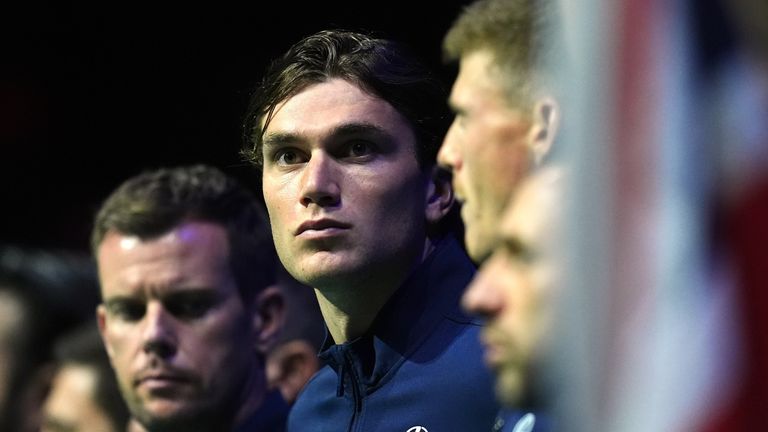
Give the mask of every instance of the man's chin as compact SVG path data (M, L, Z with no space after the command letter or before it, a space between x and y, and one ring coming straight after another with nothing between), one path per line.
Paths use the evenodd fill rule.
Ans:
M156 399L144 404L142 408L138 410L134 413L134 417L150 431L181 430L185 425L192 424L196 421L199 416L200 409L187 401L179 401Z
M316 287L330 285L337 285L342 281L360 279L363 264L356 256L349 254L326 252L319 252L314 256L293 267L292 275L298 280L306 285Z

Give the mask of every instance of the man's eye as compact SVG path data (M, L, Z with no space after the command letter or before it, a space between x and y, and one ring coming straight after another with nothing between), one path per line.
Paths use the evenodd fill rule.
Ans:
M350 143L348 149L350 157L361 157L370 155L374 150L374 146L370 142L364 141L355 141Z
M283 149L275 153L274 158L275 162L279 165L291 165L303 162L300 155L296 150L290 149Z
M503 243L504 249L507 255L510 259L520 263L528 264L536 260L535 251L528 246L530 245L516 238L512 238L510 239L506 239Z
M145 304L138 302L123 302L111 304L108 308L109 313L115 318L125 321L138 321L145 315Z
M211 309L213 302L208 299L177 299L179 300L169 301L165 306L170 313L180 319L194 319L202 317Z

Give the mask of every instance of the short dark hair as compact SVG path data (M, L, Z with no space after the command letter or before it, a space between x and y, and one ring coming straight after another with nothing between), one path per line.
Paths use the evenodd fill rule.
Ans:
M59 367L74 365L85 367L93 371L97 379L92 397L95 403L106 412L115 430L124 430L128 422L130 416L127 406L122 398L116 378L111 367L110 361L99 334L97 323L93 321L89 321L61 337L56 343L54 350L55 358Z
M276 106L311 85L335 78L340 78L355 84L365 91L388 102L410 123L417 140L417 156L422 169L431 168L436 162L436 156L451 119L447 106L447 89L438 76L406 46L393 40L378 38L361 33L343 30L325 30L304 38L294 45L281 57L272 62L261 82L252 95L244 126L245 144L241 154L259 169L263 167L262 143L263 135L274 113Z
M457 61L474 51L487 50L493 56L494 64L502 72L509 102L514 106L531 102L537 79L541 79L544 71L543 65L551 54L553 43L552 24L557 13L551 0L478 0L463 9L443 39L443 53L446 61Z
M91 238L91 246L95 257L98 253L98 248L109 230L146 239L157 237L185 221L200 221L218 224L226 229L229 242L229 261L242 298L248 302L265 287L273 283L276 260L276 256L265 211L253 193L233 178L215 167L200 164L196 165L163 168L147 171L125 181L106 199L96 216Z

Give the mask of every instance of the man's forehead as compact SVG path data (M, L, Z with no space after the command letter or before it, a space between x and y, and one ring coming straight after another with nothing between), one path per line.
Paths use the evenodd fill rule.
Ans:
M280 104L265 129L262 144L262 154L266 154L270 149L299 144L304 145L330 142L335 139L362 137L392 144L411 145L416 152L416 132L410 122L389 102L362 89L355 84L339 79L332 79L309 87Z
M495 61L492 52L486 49L472 50L460 58L459 71L454 85L465 86L471 85L491 89L501 88L502 86L500 81L504 72Z
M512 96L514 92L509 92L509 87L516 81L511 78L508 71L502 70L487 51L474 51L461 59L459 72L453 84L449 98L449 102L454 109L484 103L491 103L499 109L515 111L524 101Z
M99 273L103 295L127 295L150 289L169 289L179 286L204 287L217 286L229 274L228 245L225 229L217 224L201 222L188 222L168 233L152 239L141 239L135 236L121 234L117 232L108 232L99 248Z
M356 84L343 79L334 78L329 80L315 83L307 86L276 104L272 118L283 116L287 113L302 112L306 106L321 104L331 107L344 106L348 105L363 106L367 104L375 105L387 102L382 99L366 91ZM316 113L312 112L312 114L322 115L324 113Z
M139 253L150 258L174 255L186 255L193 251L199 245L205 244L218 250L228 251L228 236L225 228L219 224L203 221L189 220L178 225L159 235L147 237L134 234L124 233L113 228L107 231L97 251L99 259L112 254L129 256Z

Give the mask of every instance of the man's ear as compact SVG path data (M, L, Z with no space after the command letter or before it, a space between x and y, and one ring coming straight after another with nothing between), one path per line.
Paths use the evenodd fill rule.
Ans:
M278 388L286 401L291 404L295 401L300 391L319 368L319 361L316 351L308 341L300 339L296 339L285 343L273 350L267 357L266 371L269 388Z
M533 124L528 139L530 148L536 165L540 165L546 157L554 144L555 139L559 131L560 119L560 108L558 102L551 96L541 97L534 105L532 114Z
M450 210L454 202L454 193L451 184L451 173L444 168L436 166L431 169L430 180L427 192L426 213L426 218L429 223L435 223L441 220Z
M96 311L96 315L99 332L104 346L108 355L111 361L113 356L113 352L112 347L107 336L106 337L107 330L106 309L103 304L98 304Z
M281 291L278 286L273 285L266 288L259 293L255 299L255 303L256 312L253 317L253 324L256 335L256 348L260 353L265 354L271 350L275 343L284 325L285 313L285 300Z

